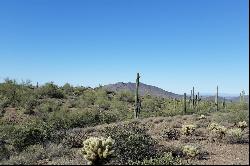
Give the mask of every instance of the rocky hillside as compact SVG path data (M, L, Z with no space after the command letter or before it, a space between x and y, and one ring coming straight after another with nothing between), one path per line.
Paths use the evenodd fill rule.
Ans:
M139 94L143 96L148 94L156 97L171 98L180 98L183 96L170 92L169 92L157 87L140 83ZM127 83L119 82L115 84L111 84L103 86L103 88L108 90L117 92L120 91L129 91L134 92L136 87L135 83L130 83L132 82Z

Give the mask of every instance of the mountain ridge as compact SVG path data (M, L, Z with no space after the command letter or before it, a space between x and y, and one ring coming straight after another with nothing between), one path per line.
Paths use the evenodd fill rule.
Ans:
M170 92L158 87L152 85L148 85L144 83L140 83L139 92L140 95L144 96L148 94L153 96L156 97L171 98L175 98L179 99L183 98L183 95L177 94L173 92ZM127 91L134 92L136 89L136 85L135 83L127 82L128 83L121 82L117 82L117 83L105 85L103 87L104 89L117 92L122 91ZM222 101L224 97L225 97L226 101L232 101L234 102L239 101L239 96L223 96L219 96L219 100ZM214 100L215 95L206 95L202 96L202 99L207 100ZM245 96L246 101L250 100L249 99L248 95ZM187 97L191 96L189 95L191 94L187 94Z

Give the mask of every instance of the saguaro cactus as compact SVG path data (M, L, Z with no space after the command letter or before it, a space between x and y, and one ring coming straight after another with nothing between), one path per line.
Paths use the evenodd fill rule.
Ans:
M192 95L193 91L191 89L191 93L189 103L189 107L192 108L192 99L193 93Z
M185 114L187 110L186 103L186 93L184 93L184 100L183 98L184 106L184 112Z
M244 98L245 96L245 91L243 90L241 94L242 94L242 101L244 104L245 100Z
M223 99L223 108L225 109L226 108L226 104L225 97Z
M193 86L193 91L192 95L194 95L192 97L193 109L195 108L195 99L194 92L195 94L194 88Z
M36 88L40 87L39 86L38 82L37 81Z
M240 93L240 103L242 103L242 93Z
M135 113L134 111L135 115L135 118L138 118L140 112L140 108L139 93L139 81L140 77L139 73L137 73L136 86L135 102Z
M217 91L215 99L216 110L219 111L219 106L218 97L219 99L218 92L218 85L217 87Z

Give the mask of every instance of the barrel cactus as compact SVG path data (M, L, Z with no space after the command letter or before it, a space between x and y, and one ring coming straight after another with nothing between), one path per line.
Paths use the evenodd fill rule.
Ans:
M91 137L83 142L84 146L82 149L82 153L84 156L84 157L88 162L88 164L93 165L100 165L107 161L113 153L114 152L112 149L115 141L109 137L107 138L100 137L102 138L95 137Z

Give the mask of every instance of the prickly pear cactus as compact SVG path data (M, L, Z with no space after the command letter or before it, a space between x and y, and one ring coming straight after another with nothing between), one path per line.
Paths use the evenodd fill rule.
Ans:
M104 161L108 160L111 155L112 155L114 151L112 149L113 146L115 141L109 137L107 139L102 137L101 138L95 137L91 137L83 142L84 146L82 149L82 154L83 154L85 159L88 160L88 164L93 165L99 165L103 164Z

